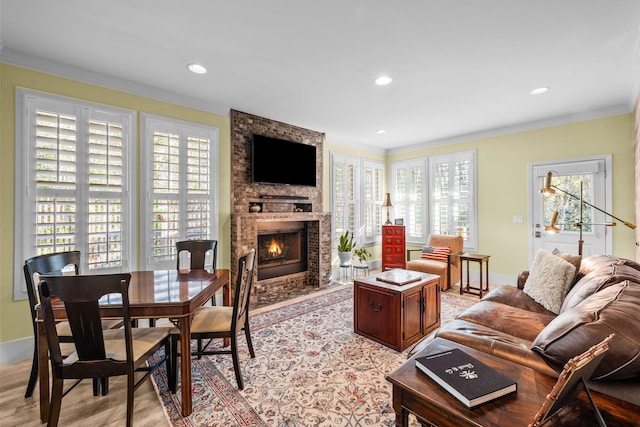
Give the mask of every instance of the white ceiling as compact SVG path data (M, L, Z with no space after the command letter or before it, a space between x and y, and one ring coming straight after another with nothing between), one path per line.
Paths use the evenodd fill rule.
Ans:
M5 62L34 67L155 97L227 115L231 108L326 133L326 141L358 147L386 150L437 143L531 124L631 111L639 87L640 2L636 0L315 0L244 0L233 1L195 0L0 0L2 58ZM185 69L188 62L200 62L210 70L206 75L195 75ZM393 77L392 85L380 87L372 83L381 73ZM534 96L528 93L539 86L551 87L546 94ZM375 130L383 128L388 132L380 136Z

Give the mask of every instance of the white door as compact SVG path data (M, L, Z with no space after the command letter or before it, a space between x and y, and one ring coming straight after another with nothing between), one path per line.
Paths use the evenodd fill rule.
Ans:
M543 249L551 252L555 249L574 255L579 254L580 227L575 225L582 221L582 256L586 257L595 253L609 253L611 246L611 229L603 224L612 221L610 217L586 204L581 205L580 199L605 211L610 213L611 197L611 185L607 177L607 172L611 167L611 156L571 160L560 163L540 163L530 164L529 188L531 210L529 215L531 228L530 263L537 249ZM542 195L540 189L545 186L545 179L549 171L553 171L551 183L555 188L555 195ZM555 211L558 211L556 227L560 231L554 234L547 232L544 227L549 226Z

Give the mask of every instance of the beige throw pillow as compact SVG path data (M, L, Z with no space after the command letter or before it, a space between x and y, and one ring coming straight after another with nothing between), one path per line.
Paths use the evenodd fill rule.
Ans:
M563 301L567 293L575 275L575 267L570 263L559 257L555 256L549 252L542 250L538 250L535 255L531 269L523 290L528 295L548 310L554 313L559 313Z

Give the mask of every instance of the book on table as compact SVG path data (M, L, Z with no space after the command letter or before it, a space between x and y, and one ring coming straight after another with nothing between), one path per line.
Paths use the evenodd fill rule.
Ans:
M433 380L468 407L472 408L498 398L517 391L517 382L505 376L499 372L461 350L456 348L431 355L415 358L416 367L426 374Z
M395 285L404 285L409 283L416 282L422 279L422 275L418 273L406 270L398 269L392 269L387 271L376 276L376 280Z

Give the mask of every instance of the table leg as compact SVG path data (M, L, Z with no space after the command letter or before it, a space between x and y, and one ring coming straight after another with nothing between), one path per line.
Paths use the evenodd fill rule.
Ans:
M489 291L489 259L487 259L486 262L486 271L485 276L486 274L485 286L486 286L485 290L488 291Z
M483 287L483 263L482 259L479 263L479 298L482 299Z
M48 345L44 325L41 321L37 323L38 337L38 358L39 390L40 414L41 422L43 423L47 422L48 418L50 402L49 377Z
M191 342L190 335L190 316L186 316L179 318L180 332L181 376L182 410L182 415L186 417L190 415L192 411L192 396L191 387L192 383L191 374L191 351L190 346Z
M402 404L402 400L403 392L400 388L394 385L393 388L393 407L396 414L396 427L403 427L408 426L408 421L409 412L403 408Z

